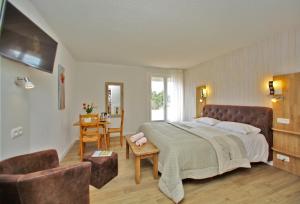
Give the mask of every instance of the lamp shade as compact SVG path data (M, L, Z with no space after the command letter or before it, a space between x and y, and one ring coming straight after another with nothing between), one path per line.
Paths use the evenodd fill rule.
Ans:
M30 81L28 77L26 77L24 78L25 84L24 85L25 89L30 89L34 88L34 84Z
M202 90L202 95L205 99L207 96L207 89L205 88L203 89Z
M15 82L16 85L19 86L24 86L25 89L31 89L35 87L32 81L27 77L17 77L16 81Z
M269 85L270 95L282 95L282 85L281 81L269 81Z

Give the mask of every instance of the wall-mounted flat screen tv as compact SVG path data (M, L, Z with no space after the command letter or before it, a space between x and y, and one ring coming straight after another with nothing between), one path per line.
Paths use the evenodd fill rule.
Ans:
M0 54L5 57L13 60L27 65L46 72L52 73L56 54L57 46L57 42L54 40L40 28L21 12L9 2L6 2L4 9L3 17L2 21L0 39Z

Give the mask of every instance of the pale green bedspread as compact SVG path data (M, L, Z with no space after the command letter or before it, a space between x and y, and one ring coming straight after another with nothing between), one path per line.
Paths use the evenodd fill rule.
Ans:
M247 158L244 146L241 140L237 137L210 127L191 127L181 123L151 122L153 123L145 123L140 127L140 131L144 132L145 136L160 149L159 158L159 170L161 173L161 177L159 181L159 189L176 203L180 202L184 197L184 191L182 181L182 179L188 178L199 179L209 178L240 167L250 168L250 162Z

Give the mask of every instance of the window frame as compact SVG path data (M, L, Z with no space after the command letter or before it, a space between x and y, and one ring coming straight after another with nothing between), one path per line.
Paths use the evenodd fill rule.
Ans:
M149 99L150 107L150 121L153 122L163 122L167 121L167 115L168 91L168 78L170 78L170 76L169 75L161 74L152 74L150 77L150 101ZM152 109L151 105L152 95L152 78L156 78L155 77L159 78L163 78L164 88L164 107L163 105L164 113L164 119L162 120L152 120Z

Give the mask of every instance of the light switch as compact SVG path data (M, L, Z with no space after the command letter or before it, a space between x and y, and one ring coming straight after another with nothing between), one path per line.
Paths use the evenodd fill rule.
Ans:
M277 118L277 123L282 124L289 124L290 123L290 119L284 118Z

